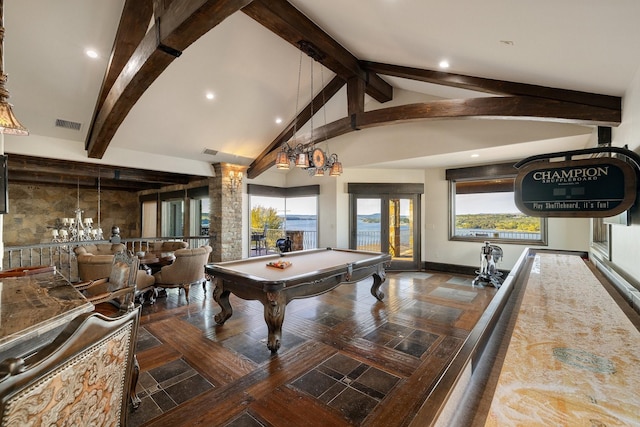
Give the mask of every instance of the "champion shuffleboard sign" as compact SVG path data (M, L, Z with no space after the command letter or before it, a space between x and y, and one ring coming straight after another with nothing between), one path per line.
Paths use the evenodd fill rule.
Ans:
M586 217L595 218L616 216L633 206L636 196L636 174L634 168L625 162L612 157L557 162L535 161L519 169L514 190L516 206L525 214L536 217Z

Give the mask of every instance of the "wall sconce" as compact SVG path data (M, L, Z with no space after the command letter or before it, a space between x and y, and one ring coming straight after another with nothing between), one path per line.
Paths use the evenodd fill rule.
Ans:
M243 178L243 173L239 171L230 171L228 175L229 175L229 184L228 182L229 190L233 193L237 192L241 187Z

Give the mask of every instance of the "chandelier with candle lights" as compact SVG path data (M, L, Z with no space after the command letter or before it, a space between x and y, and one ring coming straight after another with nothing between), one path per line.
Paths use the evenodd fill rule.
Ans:
M94 225L93 218L87 217L83 218L84 210L80 209L80 203L79 180L77 188L77 206L74 212L75 216L58 219L52 229L51 233L53 242L74 242L96 240L104 240L103 232L100 226L100 174L98 171L98 197L97 224Z

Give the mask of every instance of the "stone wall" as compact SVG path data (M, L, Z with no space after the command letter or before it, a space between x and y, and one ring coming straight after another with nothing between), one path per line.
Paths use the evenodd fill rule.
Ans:
M16 184L9 182L9 213L4 215L3 232L4 246L17 246L51 242L51 232L58 219L75 216L75 210L78 204L78 188L43 185L30 185ZM115 225L120 226L121 238L140 237L140 210L137 193L125 191L100 190L100 220L105 238L109 239L111 227ZM85 188L79 188L79 205L83 211L83 218L89 217L93 218L95 228L97 223L98 197L97 189Z
M243 213L242 206L242 188L232 189L230 183L230 172L246 172L246 167L225 163L213 164L216 176L210 180L209 191L211 204L210 221L210 235L212 239L212 250L211 261L216 262L242 259L242 217Z

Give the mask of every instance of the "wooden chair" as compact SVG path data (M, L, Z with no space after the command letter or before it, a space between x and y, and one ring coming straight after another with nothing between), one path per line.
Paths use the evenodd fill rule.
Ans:
M11 358L0 362L0 426L46 425L107 426L126 426L132 387L132 376L134 372L134 356L139 318L139 310L133 310L119 317L111 318L95 313L83 314L74 319L53 342L26 358Z
M139 259L132 254L123 251L115 254L113 259L111 271L109 277L79 283L74 285L87 299L95 305L104 302L113 302L122 309L130 311L133 307L133 299L136 289L136 280L138 275Z

